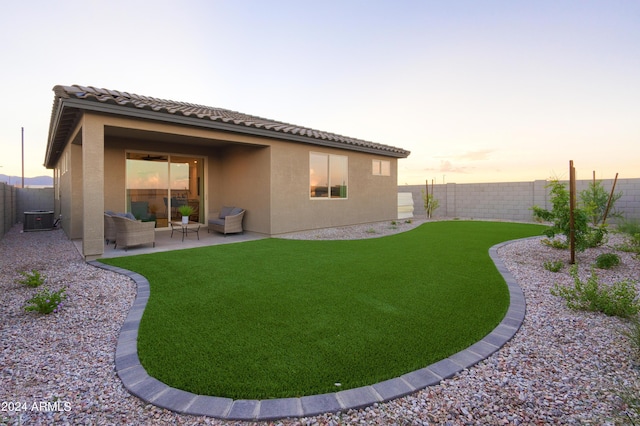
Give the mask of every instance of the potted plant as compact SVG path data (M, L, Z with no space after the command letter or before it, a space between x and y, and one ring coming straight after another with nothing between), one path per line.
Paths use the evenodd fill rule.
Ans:
M181 206L177 209L182 216L182 222L183 224L187 224L189 220L189 216L194 213L194 208L189 205L186 204Z

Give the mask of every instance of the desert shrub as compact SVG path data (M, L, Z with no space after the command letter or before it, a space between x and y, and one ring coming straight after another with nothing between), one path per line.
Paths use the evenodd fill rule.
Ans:
M640 304L637 299L635 284L632 280L625 280L617 282L611 285L601 284L593 267L590 276L585 283L579 277L577 265L573 265L570 270L570 274L574 281L574 286L560 286L557 282L551 290L552 295L564 298L568 307L572 309L600 312L610 316L618 316L624 318L630 318L637 314L640 310Z
M556 249L565 249L569 248L569 244L566 240L554 239L546 239L546 238L542 240L543 244Z
M18 281L19 283L30 287L38 287L44 283L44 276L41 275L39 271L34 269L30 272L23 271L19 273L24 277Z
M616 229L619 232L630 235L635 235L640 234L640 221L633 219L623 219L618 222Z
M624 335L629 338L634 357L636 361L640 363L640 321L637 317L632 319L629 329L622 332Z
M32 298L27 301L27 305L24 306L25 311L36 311L44 314L55 313L59 311L62 307L62 301L66 298L65 291L65 287L57 291L52 291L47 288L45 288L40 291Z
M613 253L603 253L596 258L596 266L601 269L609 269L616 266L620 263L620 258L617 254Z
M637 426L635 425L640 425L640 397L635 389L631 387L626 387L617 392L621 403L618 410L620 417L615 424L630 425Z
M616 231L625 235L625 242L622 246L616 247L617 249L633 253L640 254L640 222L636 220L623 220L618 223Z
M561 261L545 261L543 265L545 269L551 272L558 272L564 267L564 263Z
M433 194L429 194L427 195L423 189L422 191L422 197L427 218L431 218L436 209L439 207L439 201L435 198Z

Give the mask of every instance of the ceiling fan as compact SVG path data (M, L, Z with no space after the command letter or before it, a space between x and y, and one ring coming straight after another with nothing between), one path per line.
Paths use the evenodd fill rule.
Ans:
M141 160L146 161L167 160L166 156L161 156L163 155L157 156L152 156L148 154L146 156L141 158Z

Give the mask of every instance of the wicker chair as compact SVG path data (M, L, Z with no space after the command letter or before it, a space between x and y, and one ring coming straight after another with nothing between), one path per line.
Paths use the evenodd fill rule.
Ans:
M225 235L231 233L243 233L242 221L246 210L234 207L224 207L219 214L214 214L213 219L209 219L208 224L208 232L212 230L222 233Z
M120 216L112 216L116 229L115 249L119 245L125 248L125 251L131 246L152 243L155 248L155 222L144 222L136 221Z
M104 236L107 245L111 243L116 241L116 231L115 224L111 215L107 213L104 213Z

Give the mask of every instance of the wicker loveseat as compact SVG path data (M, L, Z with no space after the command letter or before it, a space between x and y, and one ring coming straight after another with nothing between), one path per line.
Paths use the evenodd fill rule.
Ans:
M133 220L120 216L111 216L116 228L115 248L121 246L125 248L125 252L130 246L152 243L155 248L155 222L144 222Z
M223 207L219 213L216 212L208 222L208 233L212 230L222 233L225 235L229 233L243 233L243 228L242 223L244 215L246 211L244 209L237 207Z

